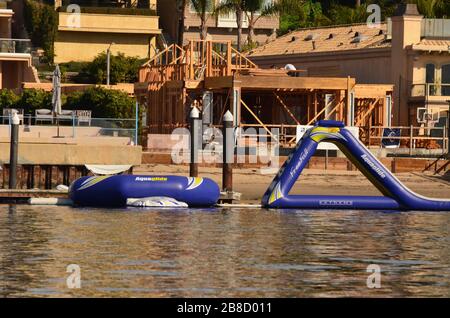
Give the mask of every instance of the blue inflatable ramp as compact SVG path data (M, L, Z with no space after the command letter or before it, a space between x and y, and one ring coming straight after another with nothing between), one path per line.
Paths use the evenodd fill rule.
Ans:
M319 121L316 125L308 130L303 136L280 170L263 196L262 205L267 208L320 209L361 209L384 210L412 210L435 211L450 211L450 200L436 199L427 198L413 192L405 186L346 128L342 122L330 121ZM320 142L330 142L335 144L384 196L333 196L311 195L288 195L290 191L308 162L315 152Z
M220 191L219 187L213 180L206 178L196 178L176 176L163 176L115 175L113 176L102 176L82 177L73 182L69 189L69 195L74 204L80 206L105 207L124 207L128 205L137 206L180 207L209 207L216 204L220 195Z

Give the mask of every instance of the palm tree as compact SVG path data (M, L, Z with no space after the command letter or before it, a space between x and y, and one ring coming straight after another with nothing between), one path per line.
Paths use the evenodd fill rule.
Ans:
M333 24L339 25L340 24L348 24L361 23L367 20L368 13L367 12L367 5L365 4L361 5L360 7L354 8L346 6L333 4L328 13L328 14Z
M448 2L445 0L414 0L416 1L412 1L412 2L417 4L419 12L428 18L434 18L443 17L445 14L446 8L444 7L448 6Z
M205 40L207 36L207 21L210 15L209 13L210 13L214 12L215 4L215 0L189 0L189 2L192 6L196 13L199 17L201 21L200 30L200 39ZM183 13L184 15L184 10Z
M182 47L183 46L184 32L185 16L185 12L187 1L188 0L180 0L178 9L176 10L179 10L180 17L178 23L178 35L177 42L178 46Z
M246 0L224 0L217 6L215 11L216 15L234 13L236 14L237 32L237 47L238 51L241 51L242 45L242 34L243 20L246 8Z
M255 32L254 32L256 24L260 18L270 16L277 15L286 12L297 10L302 6L304 0L283 0L273 1L269 3L265 0L244 0L244 11L248 19L248 37L247 42L249 46L252 46L254 43Z

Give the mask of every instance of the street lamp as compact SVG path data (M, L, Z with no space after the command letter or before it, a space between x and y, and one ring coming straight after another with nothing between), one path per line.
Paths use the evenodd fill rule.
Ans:
M110 60L111 50L111 46L115 44L113 41L109 46L107 50L107 86L111 85L110 84Z

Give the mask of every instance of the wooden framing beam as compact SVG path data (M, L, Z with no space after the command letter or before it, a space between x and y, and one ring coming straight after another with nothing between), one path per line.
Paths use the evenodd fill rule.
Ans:
M290 76L282 77L258 76L249 76L237 75L236 77L242 81L242 88L259 89L276 89L278 88L288 90L299 90L303 89L322 90L347 90L349 84L355 86L355 79L351 78L350 79L344 78L324 78L316 77L318 78L306 77L288 77Z
M229 88L233 87L233 76L223 76L219 77L206 77L204 83L206 89L218 89Z
M269 135L277 141L279 140L272 134L272 133L268 128L259 118L250 108L241 98L241 103L249 112L256 120L269 134Z
M369 109L364 113L362 115L359 119L356 124L356 126L360 126L361 124L369 114L373 113L372 112L379 102L379 99L376 99L369 107Z
M294 115L289 109L288 107L279 96L277 93L273 92L277 99L283 107L289 116L295 121L297 125L301 125L301 124Z

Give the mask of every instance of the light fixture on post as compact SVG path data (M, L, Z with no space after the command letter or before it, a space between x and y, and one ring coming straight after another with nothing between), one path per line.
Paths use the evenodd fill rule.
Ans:
M110 62L111 50L111 46L116 44L113 42L111 42L107 50L107 82L107 86L110 86Z

